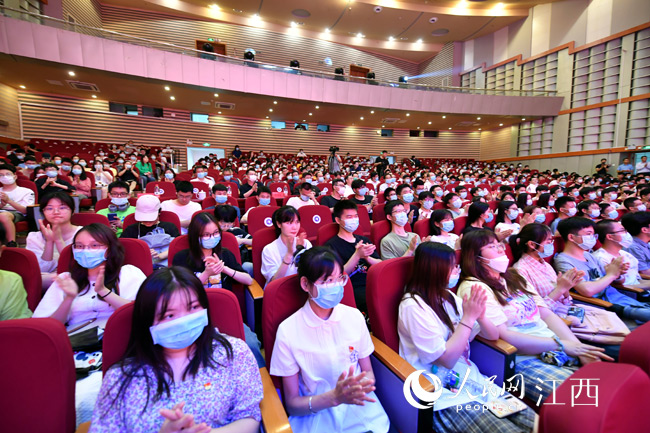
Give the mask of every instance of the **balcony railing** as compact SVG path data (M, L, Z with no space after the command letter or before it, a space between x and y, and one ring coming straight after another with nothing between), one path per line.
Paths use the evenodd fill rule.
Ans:
M196 57L254 68L262 68L282 73L301 75L311 77L372 85L416 90L461 93L484 95L517 96L535 96L539 97L556 96L556 91L501 89L474 88L447 86L435 86L417 83L399 82L382 79L373 79L336 74L328 71L320 71L301 68L293 68L264 62L241 59L225 55L207 52L169 43L147 39L118 32L71 22L40 14L25 11L4 6L0 6L0 10L5 16L70 31L125 43Z

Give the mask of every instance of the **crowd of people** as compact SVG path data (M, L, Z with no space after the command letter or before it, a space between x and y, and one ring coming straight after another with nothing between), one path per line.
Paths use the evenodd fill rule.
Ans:
M205 288L252 285L257 267L264 277L261 285L296 274L309 300L279 326L268 371L282 380L284 402L294 431L390 431L390 421L376 395L365 276L375 264L401 257L414 257L398 310L399 354L416 368L434 372L446 388L434 408L434 430L532 432L535 413L530 407L502 419L485 412L457 411L450 407L467 396L457 398L449 374L480 384L489 382L470 357L469 342L478 334L490 340L502 339L518 348L515 370L531 383L544 376L544 385L524 387L530 401L544 401L553 392L551 378L561 383L584 363L616 360L622 337L608 334L597 340L584 329L590 321L606 320L621 327L623 334L650 318L650 219L650 170L644 158L635 168L627 159L616 170L603 159L590 174L532 170L522 164L410 158L394 162L385 150L378 158L348 155L310 156L301 150L296 156L243 152L237 145L227 157L205 156L181 173L168 164L165 151L127 143L99 153L91 160L39 152L30 146L11 148L0 168L0 242L6 247L19 247L16 224L27 219L27 208L37 203L42 217L26 238L26 248L36 255L43 281L43 296L33 313L27 308L26 293L19 278L0 270L4 294L0 299L0 320L50 316L72 329L84 324L102 329L118 307L134 301L133 329L127 354L102 379L82 379L94 392L91 431L204 431L230 424L245 432L258 430L263 387L257 367L265 366L258 335L245 325L245 342L218 332L211 323ZM322 206L329 209L338 232L320 246L312 243L301 225L301 207ZM255 236L247 231L252 209L271 207L275 240L264 246L259 264L249 251ZM106 216L108 224L73 225L75 207L71 193L82 199L94 198L91 179L110 203L94 213ZM118 238L141 239L149 245L154 272L147 277L140 268L125 263L125 250ZM373 241L359 233L361 214L368 214L374 225L387 224L385 235ZM67 272L59 272L59 258L69 244L73 251ZM351 283L357 308L341 304L346 283ZM185 235L184 248L170 256L170 243ZM236 248L222 245L226 232L237 238ZM606 301L607 308L592 306L592 299ZM204 382L219 385L202 392ZM156 192L144 193L152 181Z

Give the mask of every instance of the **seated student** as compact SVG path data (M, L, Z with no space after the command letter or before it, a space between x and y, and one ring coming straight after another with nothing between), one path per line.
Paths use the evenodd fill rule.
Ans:
M63 176L70 176L71 171L72 167L73 161L71 158L65 157L61 160L62 162L59 171L58 175Z
M385 203L386 202L391 201L398 200L398 197L394 188L390 187L384 190Z
M176 179L176 174L173 169L168 167L164 170L164 174L162 178L161 177L161 182L169 183L173 183L176 188L178 182ZM165 187L161 185L161 189Z
M550 226L551 230L555 235L557 231L558 224L563 220L568 218L573 217L577 214L577 207L575 198L569 195L560 197L556 201L556 207L558 211L558 217L552 222Z
M368 194L369 191L364 181L360 179L357 179L352 182L352 188L354 192L354 196L350 199L356 204L360 206L365 206L369 214L372 214L372 209L378 202L377 196L369 195Z
M462 200L457 194L453 193L448 193L443 197L442 201L444 204L446 209L450 211L455 219L465 215L465 210L462 206Z
M428 190L424 185L424 182L421 177L412 182L412 187L414 191L414 198L418 198L421 193ZM422 175L424 176L424 172Z
M618 279L628 270L629 266L619 257L611 261L606 267L602 267L594 256L589 252L594 246L596 242L594 223L589 219L578 217L573 217L562 221L557 227L566 245L563 252L557 254L554 259L554 266L557 272L566 272L570 269L575 268L585 272L584 281L575 286L576 291L584 296L599 298L614 304L610 309L622 317L635 320L642 323L650 321L650 305L635 300L612 287L611 283Z
M633 255L622 249L629 248L633 243L633 237L625 229L621 223L611 220L602 220L596 224L595 231L602 246L592 254L598 261L599 265L604 268L613 260L619 257L623 257L623 262L630 265L626 272L622 274L618 281L625 285L633 285L641 283L641 277L639 274L639 262Z
M379 192L385 192L386 189L389 188L396 186L396 178L394 174L388 170L384 173L384 183L382 183L379 187Z
M240 254L240 258L242 261L242 268L253 277L253 269L252 258L247 247L252 245L252 237L243 228L234 226L237 216L235 207L228 205L218 205L214 211L214 215L222 232L229 232L236 237L239 247L239 251L233 251L233 254Z
M111 183L108 187L108 194L111 201L107 208L102 209L96 212L97 214L106 216L109 220L109 222L118 237L121 236L123 229L123 223L126 216L135 212L135 207L130 205L129 198L130 194L128 184L120 180Z
M332 189L331 194L323 196L321 199L320 204L329 207L332 212L336 203L345 198L343 194L345 190L345 184L343 180L339 178L337 178L332 181Z
M90 178L86 175L86 171L83 166L78 163L73 163L70 176L72 183L71 183L80 199L86 199L91 197L92 193L91 189L92 185Z
M39 167L39 165L34 155L27 155L24 160L24 163L25 167L21 169L22 174L28 178L32 178L35 169Z
M474 202L469 206L467 216L466 225L463 231L463 235L475 230L480 230L485 228L491 230L484 225L494 220L494 216L492 211L487 203L479 202ZM500 231L497 235L500 241L506 238Z
M596 201L588 199L581 201L577 206L578 211L577 216L586 218L590 219L595 222L600 221L600 207Z
M27 293L25 289L21 275L10 271L0 270L0 303L0 321L5 320L28 318L32 317L32 313L28 307L27 300ZM7 243L6 238L5 228L0 224L0 257Z
M271 205L272 195L270 190L267 186L263 186L258 188L258 206L253 206L247 210L240 220L240 224L248 224L248 220L250 211L255 208L260 207L267 207Z
M399 200L403 203L405 208L407 209L407 214L409 219L408 223L412 224L419 219L419 212L418 207L413 204L414 198L413 192L409 184L404 183L398 186L396 190L397 195Z
M442 186L438 185L435 185L431 186L430 191L434 196L435 202L436 203L442 202L442 197L444 196L445 192L442 187Z
M445 209L438 209L433 212L429 220L430 241L444 244L455 250L460 249L460 237L452 232L454 228L454 221L452 213Z
M129 161L125 162L123 166L118 166L118 170L117 177L120 181L125 182L128 186L130 192L132 192L137 186L140 179L140 174L137 169L135 165L135 161Z
M316 205L317 203L315 199L314 192L310 183L304 182L299 187L300 197L292 197L287 201L286 205L291 206L298 209L304 206L311 205Z
M4 228L4 232L6 236L6 245L10 247L16 247L16 236L15 223L25 220L28 206L33 205L35 201L35 194L31 189L18 186L16 182L17 178L16 173L16 168L8 164L0 164L0 182L2 185L0 188L0 225Z
M158 196L146 194L139 197L136 203L134 216L136 223L124 228L120 238L129 238L140 239L147 243L150 248L154 269L168 266L167 258L169 246L173 239L181 235L175 224L168 222L160 221L160 216L161 205Z
M421 220L429 219L433 212L432 208L435 203L435 199L434 195L430 192L425 190L418 195L418 200L421 206L419 210L419 216L418 221Z
M531 408L506 418L499 418L488 412L457 410L453 406L467 404L473 401L484 403L500 390L481 374L477 366L469 359L470 353L469 343L478 334L490 340L496 340L499 335L497 328L486 316L487 293L476 284L465 298L461 299L451 291L457 284L460 273L453 248L434 242L424 242L416 248L413 269L407 282L404 295L399 306L398 326L400 355L418 370L433 371L440 377L441 383L445 384L447 371L452 370L463 380L469 372L468 380L484 389L494 388L493 394L471 398L467 392L452 391L446 386L434 405L433 428L436 432L532 431L535 415Z
M39 196L44 196L53 192L63 191L68 192L74 192L75 188L71 184L64 180L58 178L59 174L59 169L57 165L51 163L47 163L40 166L45 170L46 176L36 179L35 182Z
M525 207L533 205L532 196L526 193L522 193L517 196L517 197L516 201L519 208L523 211Z
M618 189L614 187L608 187L602 190L602 199L601 204L604 203L610 204L614 209L618 209L621 205L615 201L618 197Z
M645 205L640 198L633 196L625 199L623 203L626 209L630 212L643 212L647 210Z
M516 221L519 216L519 209L515 201L503 200L498 202L495 231L495 232L501 235L506 240L512 235L518 233L521 227Z
M366 292L366 278L369 267L381 261L375 247L368 238L353 233L359 226L358 208L356 204L350 200L342 200L335 205L333 214L335 221L339 226L338 235L325 242L327 246L337 253L344 263L344 271L350 278L353 286L357 308L363 313L367 315Z
M407 256L412 256L415 249L420 242L420 237L416 233L406 232L405 227L408 222L408 218L404 204L400 200L388 201L384 206L385 215L391 226L391 232L384 237L381 241L380 250L382 260L398 257Z
M259 188L264 185L260 182L258 182L257 174L253 168L249 168L246 173L247 182L240 185L239 188L240 198L247 198L252 195L257 195Z
M233 172L232 168L228 167L226 167L223 171L223 173L224 181L228 182L232 182L238 185L240 184L239 179L233 176Z
M91 325L103 328L110 315L119 307L134 300L138 289L146 276L136 266L124 265L124 249L111 229L100 223L93 223L83 227L75 234L72 244L73 261L71 259L69 272L58 275L36 308L33 317L52 317L72 327L93 319L97 320Z
M96 161L93 166L94 169L93 174L94 174L96 187L101 188L102 192L102 198L107 198L107 186L114 181L114 175L110 168L110 164L100 161Z
M638 263L638 271L642 278L646 279L650 279L650 212L637 212L633 213L628 213L623 216L621 220L622 225L633 238L632 244L623 249L637 259Z
M129 345L122 360L111 367L105 375L93 415L90 431L96 433L145 431L150 432L174 432L182 430L195 433L207 433L225 425L237 432L258 432L261 416L259 404L263 396L262 382L252 353L241 340L219 333L211 322L210 306L205 290L193 275L184 268L173 267L157 270L142 284L135 301Z
M542 224L535 223L525 225L519 233L510 237L510 245L515 262L514 267L520 275L526 279L535 290L544 300L548 306L554 313L563 318L567 318L568 309L573 303L569 290L581 281L585 273L576 269L570 269L562 275L558 275L549 263L547 263L544 259L553 255L554 249L553 235L548 227ZM574 324L580 323L578 319L573 316L568 316L574 319Z
M467 201L471 200L472 197L468 195L468 191L466 187L467 186L460 185L454 188L455 193L459 196L461 200L465 200Z
M197 176L189 181L192 182L198 182L206 184L211 190L215 185L215 179L208 175L208 167L204 165L196 165L193 169L194 175Z
M370 358L374 348L362 314L356 309L340 304L348 277L340 258L327 247L317 247L300 254L298 273L302 289L309 294L309 298L303 307L281 323L278 328L271 361L270 374L282 378L285 404L292 430L297 433L320 432L363 432L386 433L390 426L389 419L374 393L375 380Z
M30 232L26 239L26 249L34 252L37 258L42 277L43 289L47 289L53 282L56 272L60 252L72 242L74 235L82 228L71 224L71 217L74 212L74 203L71 197L63 192L55 192L41 197L39 204L40 211L45 219L39 221L39 231Z
M212 188L212 194L217 204L213 206L206 207L205 210L215 209L216 206L225 204L228 200L228 186L221 184L215 184ZM240 211L239 207L235 207L236 215L237 218L240 218ZM260 187L261 189L266 187ZM258 192L259 195L259 189Z
M461 283L457 292L459 297L463 298L471 293L471 288L478 285L487 292L486 318L496 326L499 332L499 337L518 348L516 359L515 373L522 375L526 384L535 382L535 386L524 386L526 397L537 403L546 399L560 383L568 378L573 372L569 365L577 364L577 358L583 363L603 359L612 360L603 353L604 349L581 343L562 320L548 308L544 301L515 269L508 269L508 258L505 253L505 247L498 240L494 233L488 230L478 230L466 234L461 241Z
M520 220L521 226L534 223L542 224L546 221L546 216L543 209L539 206L535 205L529 205L531 206L526 206L523 210L522 216Z
M181 223L181 235L187 234L190 222L194 213L201 210L201 204L192 201L193 194L193 185L188 181L179 181L176 186L177 190L177 199L164 201L161 205L162 210L174 212L178 215Z
M294 263L294 255L303 249L309 249L312 245L306 238L306 232L299 232L300 228L300 216L296 208L289 206L283 206L275 211L272 217L273 225L278 238L273 242L265 246L262 252L262 259L261 272L264 276L267 284L274 279L296 274L297 269Z

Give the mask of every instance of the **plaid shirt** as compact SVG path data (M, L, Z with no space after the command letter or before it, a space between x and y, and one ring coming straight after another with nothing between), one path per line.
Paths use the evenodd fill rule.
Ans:
M550 264L543 260L539 260L528 254L524 254L514 266L521 276L525 278L544 300L552 311L556 313L566 314L567 307L572 305L572 298L568 294L557 300L550 299L549 294L555 289L557 282L557 274Z

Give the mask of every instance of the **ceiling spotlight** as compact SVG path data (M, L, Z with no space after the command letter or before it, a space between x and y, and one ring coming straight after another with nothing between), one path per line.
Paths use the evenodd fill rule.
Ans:
M74 71L69 71L68 74L70 76L74 76L76 75Z
M363 115L361 118L360 116L360 120L364 120L364 119Z
M219 110L218 114L222 114L221 110L220 112Z
M92 98L96 99L97 97L97 96L93 94L92 96L91 94Z
M503 123L500 123L499 126L503 126Z
M359 38L364 38L365 36L360 32L356 34L356 37Z
M389 36L388 40L390 41L388 42L394 42L395 40L396 39L392 36Z
M164 90L169 91L170 91L170 87L169 86L165 86L164 89Z
M433 123L430 121L427 123L430 125Z
M424 42L423 41L421 38L416 41L419 45L420 44Z
M297 23L293 21L290 23L291 28L295 28L297 27Z
M477 117L477 120L481 120L481 117Z
M330 33L330 29L328 28L327 27L324 31L325 34L329 34Z
M478 128L479 131L483 130L481 129L483 128Z
M410 113L406 113L406 116L409 117L410 115Z
M303 119L303 122L306 122L306 119Z
M384 125L380 126L383 128L386 126Z
M310 116L312 116L314 114L310 112L309 115Z
M215 92L214 97L219 97L219 95L220 94L216 93Z
M177 99L173 96L170 96L171 101L172 100L173 100Z
M268 117L270 116L266 116L266 119L270 118Z
M420 128L418 125L417 129L419 130Z
M273 112L273 109L271 108L270 107L269 112Z
M374 110L370 110L372 111L369 113L374 114L375 113Z
M273 104L276 105L277 105L278 102L277 101L273 101Z
M317 109L321 108L317 105L317 106L314 107Z
M445 119L446 119L446 115L443 115L442 118Z
M220 7L216 4L212 4L208 6L211 7L209 8L216 10L220 10Z
M26 86L22 85L18 86L22 89L26 89Z
M450 127L447 129L451 130L453 128Z
M520 119L523 121L524 121L527 119L525 118Z

